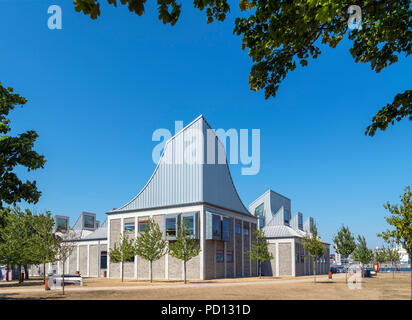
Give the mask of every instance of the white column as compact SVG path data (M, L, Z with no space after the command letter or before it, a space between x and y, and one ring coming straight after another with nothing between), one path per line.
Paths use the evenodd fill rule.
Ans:
M134 278L137 279L138 279L138 257L136 254L134 262ZM138 233L138 219L136 215L135 220L135 239L137 239Z
M100 240L98 240L97 251L97 275L98 279L100 277L101 261L101 249Z
M235 229L236 224L236 220L237 219L233 218L233 277L236 277L236 227Z
M224 278L227 278L227 269L226 271L227 266L226 259L228 258L226 257L227 251L227 244L225 240L224 245Z
M90 277L90 246L88 243L87 248L87 277Z
M244 223L242 219L241 222L241 252L242 271L241 273L243 278L244 276Z
M217 276L217 269L216 271L217 267L216 254L216 240L213 240L214 244L214 256L213 254L214 260L214 278L218 277Z
M249 252L251 249L251 243L252 235L251 224L249 221ZM251 260L249 256L249 276L252 276L252 258Z
M110 249L110 227L111 229L110 220L110 216L108 217L107 226L108 229L107 234L107 268L107 272L106 274L109 279L110 277L110 253L109 255Z
M296 247L295 241L296 240L292 239L291 247L292 261L292 265L291 263L292 271L292 276L296 276L296 250L295 245Z
M76 269L77 267L76 271L80 271L80 252L79 245L77 245L77 262Z
M200 230L200 250L201 248L200 255L200 279L204 280L206 278L205 273L205 261L206 255L204 254L206 245L205 240L205 212L204 208L199 212L200 216L199 218ZM168 267L168 265L166 262L166 267ZM169 277L165 278L168 279L168 278Z
M276 255L275 260L276 258L275 262L276 264L276 277L279 277L279 244L280 243L276 242L275 247Z
M121 231L120 229L121 237L123 237L124 225L124 218L121 218L120 225ZM120 278L124 277L123 276L123 262L120 262Z

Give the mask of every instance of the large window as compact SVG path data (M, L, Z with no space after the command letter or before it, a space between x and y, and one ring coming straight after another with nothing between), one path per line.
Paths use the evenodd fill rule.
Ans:
M216 253L216 262L224 262L224 251L220 250L217 250Z
M284 222L287 224L289 224L290 220L290 213L289 211L285 209L284 212Z
M212 231L213 239L220 240L222 235L221 228L221 217L217 215L213 215L212 218Z
M255 211L255 215L258 219L258 223L260 228L263 228L265 224L264 207L264 203L262 203L262 204L257 207L256 207Z
M230 219L226 218L224 218L223 221L223 238L221 238L225 241L230 241L231 237L231 223Z
M190 235L194 235L194 230L195 232L194 225L194 216L184 216L182 219L182 223L187 229L187 234Z
M237 234L241 234L241 224L238 222L236 222L235 225L235 233Z
M138 232L144 232L145 230L148 226L149 221L148 218L142 218L142 219L138 221Z
M249 225L248 224L244 224L243 231L244 231L244 235L249 235Z
M227 251L226 256L226 262L231 263L229 262L233 262L233 251Z
M67 219L65 218L57 218L56 221L56 231L61 232L66 232L68 230L68 226Z
M83 217L84 227L87 228L93 228L94 230L95 226L95 217L90 215L84 215Z
M135 223L133 222L125 222L124 225L124 231L127 233L134 233L135 229Z
M101 251L100 262L100 268L103 269L107 269L107 251Z
M176 238L177 230L177 216L173 216L175 217L169 217L165 219L165 223L166 239L172 239Z
M300 213L298 216L298 226L301 230L303 227L303 217Z

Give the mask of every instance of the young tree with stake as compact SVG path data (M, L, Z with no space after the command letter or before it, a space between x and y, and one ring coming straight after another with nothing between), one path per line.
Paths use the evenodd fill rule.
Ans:
M62 295L66 294L65 293L65 265L67 260L70 256L76 247L75 241L79 239L79 237L74 231L70 230L65 233L59 233L61 232L56 233L55 240L55 248L54 246L55 253L55 257L50 261L59 261L62 265Z
M123 283L124 277L124 266L125 262L132 260L136 254L136 243L134 238L130 238L126 235L121 236L120 244L115 243L113 249L110 249L109 254L111 262L116 263L121 263L121 280Z
M152 282L152 262L158 260L167 253L167 241L163 239L163 234L160 229L159 225L152 219L149 219L148 225L142 233L138 237L136 243L136 254L146 260L150 262L150 282Z
M388 240L388 246L386 250L387 254L388 262L391 262L392 266L393 274L393 278L394 280L395 266L399 263L401 256L401 255L393 240Z
M188 227L187 223L177 224L177 234L176 241L172 243L169 243L169 251L170 255L178 259L183 260L184 264L184 282L186 285L186 263L191 259L196 256L200 253L200 248L197 244L197 240L193 238L192 234L188 233Z
M307 232L303 238L302 239L302 245L305 251L309 252L309 255L313 258L314 274L314 281L316 284L316 259L321 257L326 253L327 247L323 244L322 240L318 237L318 234L316 225L311 226L311 233Z
M393 228L385 231L377 235L381 237L386 240L390 239L394 239L395 242L402 245L409 254L410 263L412 264L412 193L409 185L408 187L405 188L405 192L401 199L401 205L392 205L388 202L384 207L386 209L390 212L390 216L385 218L388 224ZM411 300L412 298L412 267L411 269Z
M261 276L262 262L267 261L273 259L273 255L269 253L268 246L268 242L265 237L264 233L262 229L259 229L254 231L255 238L252 243L251 250L247 252L251 260L257 260L258 262L258 268L259 278L261 278Z
M347 264L349 256L350 256L355 249L356 245L354 237L350 231L349 228L342 225L342 226L338 232L338 234L334 237L333 241L335 245L335 251L340 254L344 256L345 260L345 270L346 284L347 282L347 270L348 272Z
M373 251L367 247L367 245L365 237L359 235L357 240L358 240L357 246L353 252L353 257L354 259L362 264L362 278L364 275L364 266L368 264L372 261L373 257Z

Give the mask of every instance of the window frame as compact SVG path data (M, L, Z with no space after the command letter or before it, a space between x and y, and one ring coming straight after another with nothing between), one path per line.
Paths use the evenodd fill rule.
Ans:
M188 212L180 214L180 223L183 224L185 218L193 218L193 231L191 235L192 238L197 239L199 238L198 225L198 216L199 212Z
M217 214L212 214L212 239L215 240L222 240L222 216ZM219 232L220 232L217 236L214 232L215 230L215 218L217 222L218 219L219 221Z
M137 228L138 233L141 233L145 231L143 229L141 232L140 228L142 225L146 225L146 227L149 222L150 218L148 217L140 217L139 219L138 217Z
M235 234L241 235L242 233L241 228L242 230L241 226L241 222L235 222ZM237 228L238 227L240 228Z
M215 259L216 263L223 263L225 260L224 250L216 250ZM218 257L221 257L221 260L218 260Z
M227 217L223 217L221 224L222 224L221 230L222 240L225 241L230 242L232 237L231 219ZM228 232L228 237L225 237L225 228L225 224L227 224L227 230L226 232Z
M123 231L126 233L131 234L135 232L135 228L136 228L134 220L133 222L124 222ZM133 230L126 229L127 224L128 225L133 225Z
M230 251L226 251L226 262L228 263L232 263L234 262L233 257L233 252L231 249ZM231 257L230 259L228 258Z
M100 269L107 269L107 256L108 258L107 250L103 251L101 251L100 254ZM105 258L106 262L105 260L105 268L103 268L102 258Z
M177 236L178 227L179 221L179 214L169 214L164 216L164 232L165 240L176 240ZM175 235L173 236L169 236L167 233L167 220L170 219L175 219Z
M94 215L88 214L83 214L82 222L83 226L83 230L84 229L94 230L96 227L96 217ZM86 217L94 219L93 220L93 225L92 227L88 226L86 226Z

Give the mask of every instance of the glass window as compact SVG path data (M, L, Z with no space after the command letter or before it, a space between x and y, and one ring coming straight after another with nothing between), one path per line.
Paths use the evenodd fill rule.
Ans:
M285 223L289 223L290 217L290 212L288 210L284 210L284 221Z
M255 211L255 215L256 217L260 217L264 215L264 203L262 203L262 204L257 207L256 207Z
M86 215L83 216L84 226L86 228L95 228L95 220L94 216Z
M233 251L227 251L226 257L226 261L229 262L233 262Z
M244 231L244 235L248 235L249 233L249 226L246 224L245 224L243 229Z
M223 240L228 241L230 241L231 237L231 226L230 219L224 218L223 221Z
M221 238L221 220L220 216L216 215L213 215L212 218L212 234L214 239L216 239L220 240Z
M135 230L135 223L133 222L126 222L124 225L124 231L127 233L133 233Z
M216 262L224 262L224 252L222 250L218 250L217 252L216 250Z
M184 216L182 220L183 224L186 226L187 230L187 234L190 235L194 235L194 216Z
M62 232L68 231L67 230L68 228L67 223L67 219L61 218L57 218L56 224L57 226L56 230Z
M144 232L147 227L148 227L148 223L149 223L148 219L144 219L146 220L139 220L138 223L138 232Z
M166 218L166 236L169 237L176 237L176 217L172 217L174 218Z
M235 233L237 234L241 234L241 224L237 222L236 224L235 222Z
M107 269L107 251L103 251L101 252L100 261L100 268L103 269Z
M303 226L303 216L299 214L298 217L298 224L301 229Z

